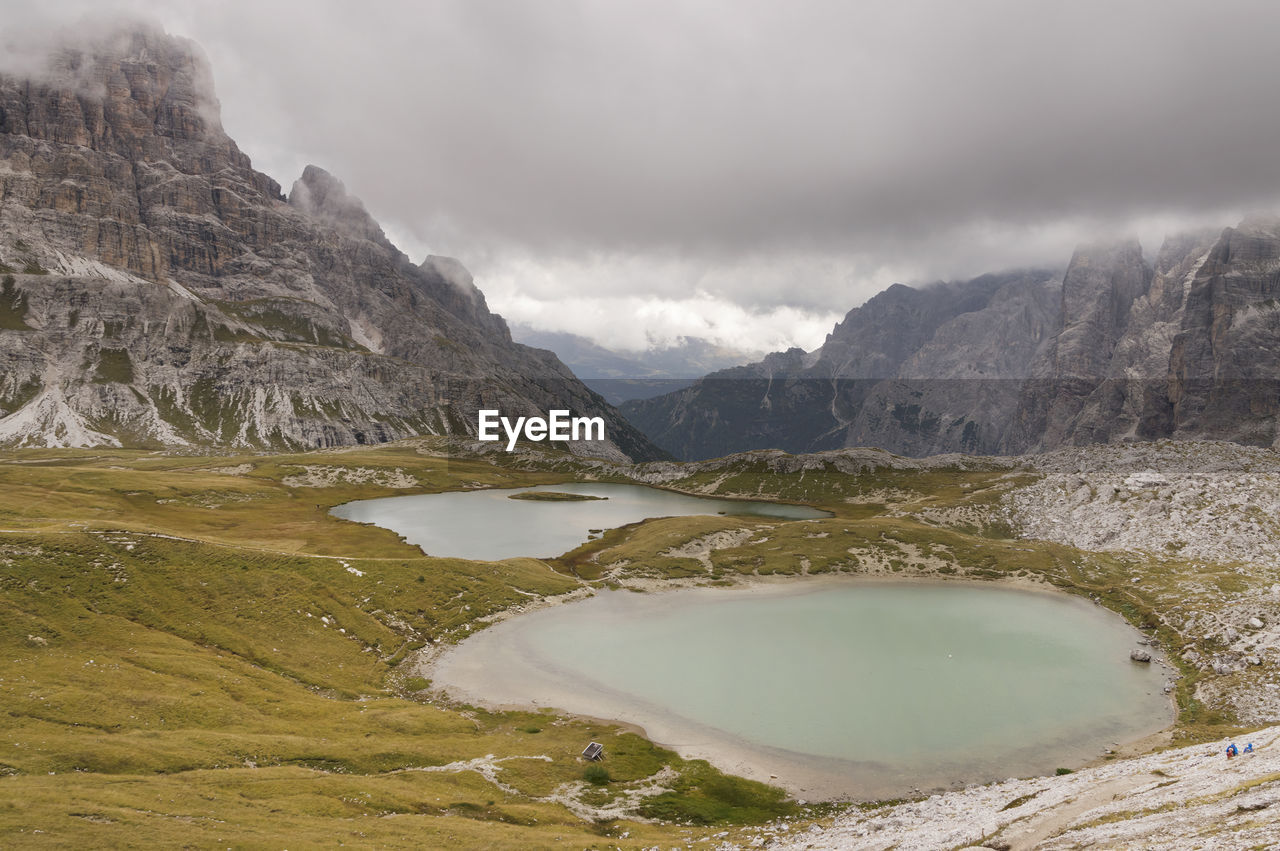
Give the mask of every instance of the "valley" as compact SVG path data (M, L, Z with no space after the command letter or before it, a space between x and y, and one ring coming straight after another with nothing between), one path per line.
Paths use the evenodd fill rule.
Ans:
M895 33L842 7L734 10L731 45L721 9L674 19L650 6L441 4L382 15L360 7L210 9L185 21L147 1L58 25L10 8L0 47L0 847L352 847L669 849L1260 848L1280 846L1280 223L1268 185L1275 145L1265 132L1269 71L1231 64L1271 54L1237 46L1270 26L1234 26L1224 62L1200 20L1160 39L1173 7L1127 31L1120 11L1045 30L968 10L931 44L912 17ZM1196 44L1216 87L1176 98L1161 130L1159 85L1123 88L1134 67L1162 69L1171 44ZM1049 57L1091 44L1100 28L1116 36L1118 72L1053 100ZM207 35L238 142L225 130L211 63L198 42L170 32ZM986 53L1019 61L972 85L964 81ZM907 696L858 715L869 682ZM1035 47L1026 62L989 34ZM1246 127L1234 143L1196 133ZM1186 151L1162 163L1157 138Z
M7 842L34 841L34 829L58 843L108 845L126 836L146 842L257 843L286 831L302 839L499 846L663 847L720 834L716 842L749 841L761 824L830 825L839 807L792 802L781 792L663 750L626 728L553 712L498 712L451 702L418 673L418 661L499 619L595 589L722 585L792 575L1025 581L1081 596L1119 612L1168 655L1177 722L1152 748L1210 742L1271 722L1279 652L1271 633L1280 617L1275 563L1241 564L1208 513L1183 523L1184 551L1091 548L1018 535L1017 500L1056 481L1034 458L900 458L869 449L804 456L760 452L692 465L658 462L630 467L528 445L511 454L458 438L419 438L375 448L357 447L296 455L187 456L115 449L10 451L0 464L0 601L4 606L0 676L8 715L0 751L0 834ZM558 558L483 562L425 557L388 530L340 521L328 509L358 498L573 481L646 483L696 494L803 501L834 513L825 519L712 516L662 518L613 529ZM1270 483L1278 471L1264 454L1225 444L1162 444L1124 449L1133 472L1178 476L1168 458L1191 451L1216 456L1220 481ZM588 782L577 753L591 739L606 743L608 781ZM1089 480L1084 453L1052 462ZM1150 507L1154 492L1143 502L1131 494L1112 509ZM1227 547L1210 561L1200 535ZM1124 754L1099 755L1121 767Z

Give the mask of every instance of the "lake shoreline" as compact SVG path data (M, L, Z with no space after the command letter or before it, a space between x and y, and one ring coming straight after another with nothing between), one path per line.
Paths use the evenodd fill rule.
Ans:
M652 519L682 516L740 516L792 520L830 519L832 512L804 504L762 500L729 499L644 485L607 482L568 482L509 488L486 488L352 500L330 507L329 514L344 521L370 524L389 530L430 557L491 561L520 557L555 559L593 540L598 532ZM561 498L541 498L538 494L559 493ZM423 516L432 516L433 523L422 523Z
M726 772L779 786L795 797L806 800L851 801L881 800L958 788L976 783L1007 779L1009 772L966 773L963 767L932 775L872 783L850 783L847 776L858 771L858 764L846 760L808 755L751 742L650 705L635 714L610 710L599 694L583 699L583 689L568 681L557 684L558 692L547 696L543 680L539 699L515 702L491 699L495 686L510 684L521 672L521 663L481 673L466 687L448 683L446 672L458 644L423 649L412 663L412 673L431 679L438 695L495 710L554 710L557 714L593 720L638 733L686 758L705 759ZM993 579L870 576L853 574L809 576L743 576L727 583L708 584L705 579L670 580L636 579L620 584L622 590L651 593L672 593L679 591L725 592L738 597L803 595L825 587L874 586L924 587L935 586L994 588L1075 600L1083 607L1088 599L1028 576ZM1173 697L1166 695L1160 717L1144 725L1140 733L1111 744L1125 750L1157 746L1178 717ZM596 591L586 586L565 595L531 602L491 616L489 627L476 635L482 636L498 625L521 615L595 597ZM1096 750L1073 757L1065 767L1082 768L1106 758ZM1101 607L1133 633L1135 644L1143 636L1115 612ZM1173 675L1177 675L1160 652L1153 652L1153 666L1162 666ZM561 703L588 705L595 701L594 710L573 711L562 708ZM886 776L885 765L876 765L876 772Z

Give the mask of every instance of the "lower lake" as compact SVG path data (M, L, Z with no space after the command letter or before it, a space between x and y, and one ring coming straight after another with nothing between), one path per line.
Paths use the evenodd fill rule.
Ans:
M639 725L652 739L736 773L784 785L802 798L889 797L935 788L1052 772L1100 757L1108 747L1164 729L1173 719L1172 703L1162 692L1166 674L1159 664L1135 664L1127 657L1140 635L1110 611L1069 595L966 583L893 583L832 579L797 580L739 589L695 589L656 593L602 592L584 601L539 610L499 623L446 652L433 666L432 681L455 697L491 705L542 706Z
M831 516L826 512L804 505L697 497L643 486L601 483L570 483L514 489L496 489L391 497L346 503L331 510L336 517L387 527L432 556L492 560L523 556L545 558L561 555L588 540L592 530L604 530L654 517L721 514L762 516L786 519L810 519ZM550 501L509 498L522 493L561 493L597 499Z

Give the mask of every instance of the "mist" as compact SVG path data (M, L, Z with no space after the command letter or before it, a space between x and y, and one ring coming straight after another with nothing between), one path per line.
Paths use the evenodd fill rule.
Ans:
M631 2L457 0L403 4L75 2L49 10L7 0L1 4L12 58L35 56L44 33L100 25L102 18L148 19L199 43L211 59L225 128L260 168L288 187L310 162L333 172L416 262L433 253L461 259L494 308L515 320L620 343L609 317L636 317L621 335L628 347L658 345L694 330L721 344L813 348L835 319L886 285L957 278L1023 265L1064 265L1077 242L1137 234L1150 257L1165 233L1191 227L1232 225L1248 211L1280 209L1280 119L1272 64L1280 7L1266 2L910 2L887 4L734 0Z

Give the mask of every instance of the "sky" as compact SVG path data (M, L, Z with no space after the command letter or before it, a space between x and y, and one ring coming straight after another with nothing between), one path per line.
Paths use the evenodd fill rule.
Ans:
M693 335L745 350L813 349L843 314L894 282L916 284L1027 265L1064 266L1079 242L1137 235L1150 257L1169 231L1235 224L1245 212L1280 211L1280 74L1274 62L1280 4L1271 2L948 0L418 0L414 2L69 0L48 4L0 0L0 33L35 43L51 27L73 25L86 14L148 19L200 43L211 60L225 128L258 167L289 188L308 162L329 170L363 201L394 242L417 262L429 253L458 257L472 272L492 307L512 321L582 334L614 349L641 350Z

